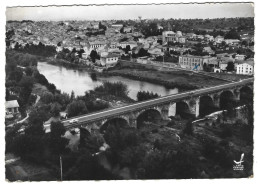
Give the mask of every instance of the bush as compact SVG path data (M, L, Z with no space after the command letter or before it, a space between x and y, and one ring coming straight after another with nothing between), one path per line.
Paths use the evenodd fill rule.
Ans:
M232 137L233 133L231 128L229 127L231 126L224 126L222 129L221 133L221 137L223 138Z
M158 129L154 129L150 132L154 133L158 133Z
M68 112L68 117L72 117L88 113L87 107L86 106L84 102L85 101L79 100L75 100L67 106Z
M52 103L54 99L54 97L52 93L47 91L46 91L42 94L41 98L42 102L44 102L46 104Z
M183 134L188 135L193 135L193 125L191 120L187 122L183 131Z
M137 94L137 100L139 101L143 101L159 97L159 96L156 92L155 94L152 92L145 91L147 92L143 91L139 91Z

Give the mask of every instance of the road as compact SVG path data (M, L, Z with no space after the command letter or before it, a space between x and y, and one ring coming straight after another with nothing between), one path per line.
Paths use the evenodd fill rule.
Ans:
M250 78L248 79L242 80L238 82L227 83L225 84L212 87L209 87L191 91L186 92L177 94L170 95L150 100L132 104L112 109L105 110L98 112L90 114L83 115L71 118L63 121L62 123L63 123L65 127L71 127L78 126L83 123L89 121L93 121L107 118L113 116L119 115L125 113L130 112L133 110L144 109L142 108L150 107L154 105L162 104L176 100L179 100L184 98L188 96L196 96L213 92L224 89L228 89L239 85L243 85L254 82L254 78ZM69 122L75 119L79 122L77 123L71 123Z

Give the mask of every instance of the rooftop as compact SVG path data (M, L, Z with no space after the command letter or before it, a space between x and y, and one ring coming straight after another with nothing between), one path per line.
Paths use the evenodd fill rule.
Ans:
M13 100L9 101L6 101L5 103L5 107L8 108L14 108L19 107L19 105L17 101L18 100Z

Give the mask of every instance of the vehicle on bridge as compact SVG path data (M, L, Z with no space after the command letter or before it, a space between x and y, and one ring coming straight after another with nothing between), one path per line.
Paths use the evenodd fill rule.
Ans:
M73 120L69 120L70 125L71 124L74 123L78 123L79 122L78 119L71 119Z

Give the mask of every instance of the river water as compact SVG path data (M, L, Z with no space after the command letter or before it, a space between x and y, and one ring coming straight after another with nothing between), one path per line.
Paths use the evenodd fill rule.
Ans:
M168 89L161 85L154 84L147 82L129 79L124 77L117 76L105 77L98 77L96 81L92 80L90 76L91 72L85 70L81 70L66 68L62 66L58 66L49 64L45 62L38 62L38 67L39 72L45 76L49 82L55 84L56 87L62 91L70 94L73 90L75 93L75 95L84 95L86 91L93 90L96 86L101 85L103 81L116 82L121 82L125 83L128 87L129 92L128 96L136 101L138 91L148 91L159 94L159 95L163 96L171 94L175 94L179 92L177 88L172 89Z

